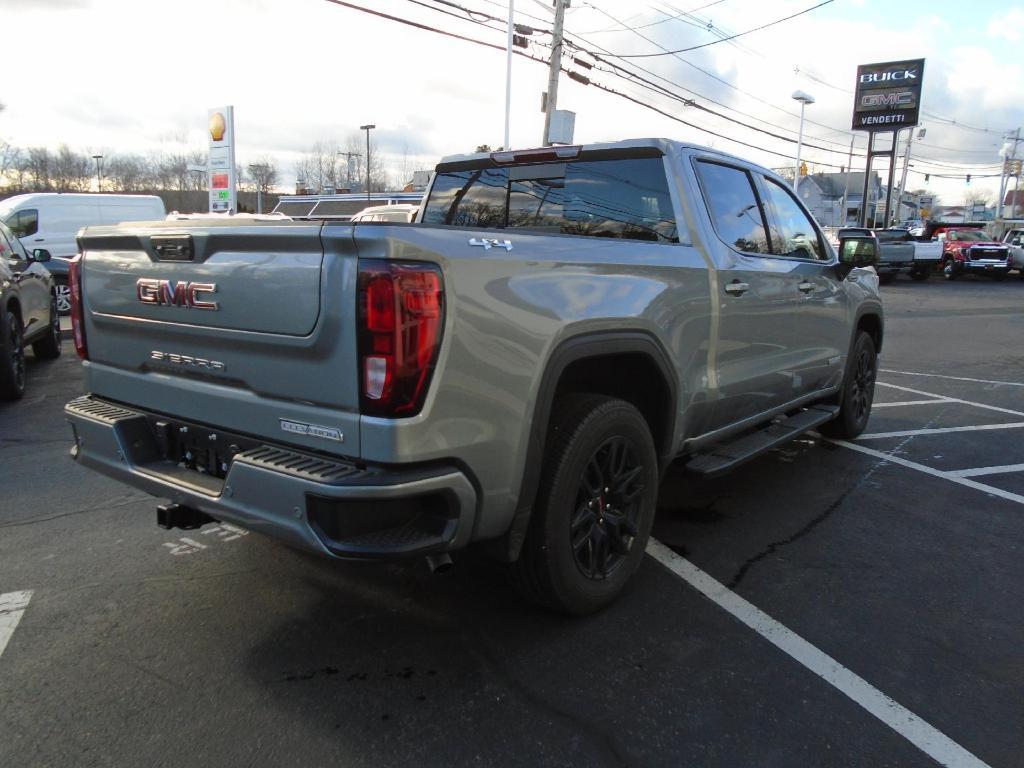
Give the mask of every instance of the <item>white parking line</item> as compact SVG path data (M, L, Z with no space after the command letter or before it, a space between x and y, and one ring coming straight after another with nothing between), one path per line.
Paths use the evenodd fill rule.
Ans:
M1024 471L1024 464L1016 464L1014 465L1006 465L967 469L952 471L948 472L949 475L957 477L970 477L1019 472Z
M862 440L880 439L924 435L993 430L1024 428L1024 422L1011 423L978 425L940 428L925 428L914 430L909 430L863 434L855 439Z
M943 399L949 402L954 402L968 405L980 408L1024 417L1024 412L990 405L947 396L877 381L877 385L928 397Z
M1024 496L974 481L968 478L959 476L954 473L940 470L886 453L847 441L828 438L821 438L841 446L902 466L967 487L1017 503L1024 504Z
M882 403L873 403L872 410L879 408L897 407L932 404L938 404L952 402L954 402L947 398L943 398L939 399L916 400Z
M33 593L31 590L22 591L0 594L0 655L2 655L30 600Z
M879 369L880 372L914 376L938 378L944 379L977 383L982 383L1006 386L1011 386L1024 387L1024 383L1000 381L989 380L965 377L952 376L917 372L902 371L890 369Z
M987 768L986 764L918 716L732 591L687 560L652 538L647 545L647 553L706 597L805 667L837 689L942 765L969 768Z

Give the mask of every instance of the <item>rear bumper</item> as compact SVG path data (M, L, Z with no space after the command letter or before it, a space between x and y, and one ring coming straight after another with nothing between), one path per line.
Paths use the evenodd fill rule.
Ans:
M186 468L177 459L154 424L168 424L165 418L86 395L68 403L64 411L76 439L71 454L79 463L146 492L201 511L215 518L266 534L303 549L347 559L391 559L438 553L460 548L469 542L477 510L477 493L465 472L454 466L394 467L368 466L336 458L328 458L251 440L241 446L232 445L217 475ZM203 434L228 443L233 438L208 428Z

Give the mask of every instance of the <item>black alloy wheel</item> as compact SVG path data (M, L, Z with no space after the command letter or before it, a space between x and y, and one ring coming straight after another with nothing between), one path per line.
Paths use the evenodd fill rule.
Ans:
M24 392L26 377L26 368L23 332L20 320L15 313L5 309L0 315L0 320L3 324L0 330L0 399L13 400L21 398Z
M638 409L627 401L603 395L575 393L562 396L552 405L551 425L546 439L539 486L519 560L509 568L514 585L529 600L567 614L580 615L593 612L615 600L642 562L654 517L659 483L658 456L648 423Z
M614 574L628 554L638 532L637 522L640 514L641 499L644 489L644 466L639 462L631 445L624 437L612 437L593 453L580 480L571 526L572 545L575 562L583 575L590 579L605 579Z
M852 439L860 435L866 427L871 414L877 371L877 351L872 337L866 331L859 331L846 370L840 402L840 411L834 420L822 425L819 431L827 436L845 439Z

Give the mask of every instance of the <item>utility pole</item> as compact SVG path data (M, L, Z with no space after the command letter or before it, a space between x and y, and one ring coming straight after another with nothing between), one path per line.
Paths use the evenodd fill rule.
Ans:
M898 223L900 216L900 208L905 189L908 172L911 153L911 149L914 138L913 128L911 128L907 141L907 145L905 149L904 162L896 205L896 218ZM926 135L927 128L919 128L917 134L918 141Z
M1022 140L1020 136L1020 127L1015 130L1013 138L1007 136L1003 138L1013 142L1011 152L1009 158L1004 157L1001 177L999 198L997 202L997 218L1001 218L1002 212L1003 202L1006 190L1009 185L1009 180L1016 158L1017 146ZM1011 199L1011 209L1009 219L1015 218L1016 211L1017 193L1016 188ZM1019 188L1019 174L1017 177L1017 185Z
M349 152L342 152L338 151L337 155L346 157L347 161L346 174L346 187L351 193L352 157L362 157L361 153Z
M557 106L557 95L561 63L563 39L564 11L570 0L554 0L555 10L555 15L552 36L553 40L549 71L548 89L545 104L545 116L543 136L543 146L552 146L549 138L551 118Z

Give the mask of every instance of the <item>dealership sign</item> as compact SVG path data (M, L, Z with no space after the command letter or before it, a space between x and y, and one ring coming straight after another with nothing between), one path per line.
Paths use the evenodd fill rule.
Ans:
M917 125L919 121L920 101L925 59L862 65L858 67L852 128L856 130L879 131L895 131Z

